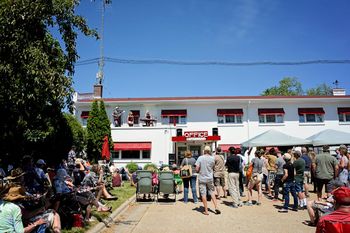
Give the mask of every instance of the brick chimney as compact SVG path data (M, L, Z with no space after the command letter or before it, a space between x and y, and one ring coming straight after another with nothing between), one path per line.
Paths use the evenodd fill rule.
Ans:
M94 98L98 99L101 98L102 98L103 86L100 84L95 84L94 87Z

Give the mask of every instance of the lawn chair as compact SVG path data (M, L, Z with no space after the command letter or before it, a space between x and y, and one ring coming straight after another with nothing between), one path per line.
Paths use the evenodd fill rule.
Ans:
M154 194L152 186L152 172L150 171L144 170L140 170L136 172L137 179L136 196L136 201L138 201L140 200L139 195L142 194L146 195L147 194L152 194L153 196L153 201L154 199Z
M164 172L159 172L159 185L157 195L157 202L159 198L159 194L163 194L165 197L166 199L170 194L174 194L174 202L176 202L176 194L174 177L173 172L169 171L162 171Z

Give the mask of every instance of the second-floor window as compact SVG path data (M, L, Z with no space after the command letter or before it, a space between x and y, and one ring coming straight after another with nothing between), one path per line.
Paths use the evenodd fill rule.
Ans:
M82 125L85 126L87 126L87 120L89 117L89 113L91 112L87 111L82 111L81 114Z
M180 124L187 124L187 110L162 110L161 113L162 120L162 124L175 124L173 125Z
M259 123L263 123L261 124L268 123L283 123L284 121L284 115L285 113L283 108L266 108L262 109L258 109L259 121Z
M320 123L324 122L324 116L325 112L324 112L323 108L299 108L298 110L299 118L299 122L302 123Z
M338 112L339 122L350 122L350 108L338 108Z
M219 124L240 124L242 123L243 109L217 109L217 113L218 121Z

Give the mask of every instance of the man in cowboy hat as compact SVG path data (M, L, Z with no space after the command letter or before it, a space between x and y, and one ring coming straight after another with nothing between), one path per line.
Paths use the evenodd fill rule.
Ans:
M23 200L27 197L25 191L22 187L13 187L9 188L7 192L5 191L0 200L0 232L30 232L39 226L46 223L43 219L40 218L35 221L24 228L22 220L22 215L20 207L12 202L17 201Z

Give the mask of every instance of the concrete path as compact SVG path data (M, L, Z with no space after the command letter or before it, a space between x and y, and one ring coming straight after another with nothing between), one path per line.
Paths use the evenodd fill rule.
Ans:
M290 211L287 213L279 213L276 207L281 206L281 202L273 202L263 197L262 206L245 206L235 209L228 206L231 202L229 197L226 199L221 199L219 207L222 212L222 215L216 215L211 211L208 217L202 214L202 203L195 204L191 202L185 205L180 199L175 203L158 203L154 202L142 203L132 203L129 208L115 219L112 227L105 230L104 233L146 233L153 232L151 233L199 232L203 233L208 232L218 232L222 233L227 232L272 233L315 233L315 228L306 226L302 222L308 219L308 215L306 210L296 212ZM213 204L209 202L209 208L214 209ZM182 193L178 196L182 199Z

